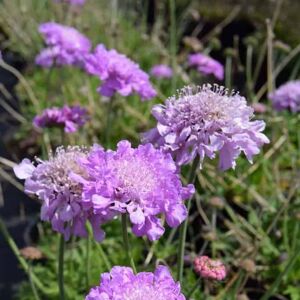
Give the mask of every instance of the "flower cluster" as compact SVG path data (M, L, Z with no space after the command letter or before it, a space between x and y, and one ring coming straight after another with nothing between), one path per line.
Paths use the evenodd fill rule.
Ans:
M286 109L290 109L293 112L300 112L300 80L295 80L297 81L291 81L281 86L276 90L269 95L269 97L272 101L273 102L273 106L276 110L281 111Z
M83 236L87 235L85 228L85 224L88 219L91 222L94 232L95 239L102 240L104 236L103 232L99 228L100 219L93 216L92 212L84 208L82 204L82 185L76 181L72 179L72 174L76 174L84 178L87 176L86 171L77 163L77 159L86 157L87 151L83 148L72 146L65 149L61 147L57 149L53 156L51 154L49 160L43 161L38 159L36 167L30 160L25 159L18 165L14 167L14 172L19 179L25 179L25 193L35 195L42 201L41 216L41 220L50 222L54 231L62 233L67 241L71 235Z
M170 273L167 267L161 266L157 267L154 273L146 272L141 272L135 275L131 268L115 266L109 273L105 273L101 275L101 281L99 286L91 289L85 300L115 300L119 299L126 300L171 300L186 300L180 289L180 284L175 282Z
M155 65L151 68L150 73L153 77L155 77L159 79L164 78L171 78L173 75L173 70L167 65L162 64L158 65Z
M222 65L217 61L210 57L200 53L196 53L198 54L193 54L189 55L188 62L190 66L195 66L199 72L207 75L212 74L218 79L221 80L225 79L224 78L224 69Z
M153 143L161 147L166 151L172 153L175 158L178 165L182 165L190 163L198 154L202 163L205 156L211 159L219 152L219 165L220 169L224 170L235 167L235 161L242 151L251 163L254 155L258 154L262 145L269 142L268 138L262 133L266 124L262 121L251 121L253 114L253 109L247 105L245 98L216 85L205 85L194 90L192 87L186 87L180 91L177 95L167 99L164 105L155 105L152 110L152 113L158 122L157 126L148 132L144 134L144 141Z
M53 127L64 127L64 131L67 133L71 133L77 131L79 127L84 125L88 119L88 115L86 109L79 106L70 107L66 105L61 108L55 107L49 108L44 110L41 115L36 116L33 121L34 126L38 128Z
M102 218L109 216L113 216L120 213L128 213L133 227L133 233L138 236L146 235L152 241L157 239L164 233L164 229L157 215L164 214L167 222L169 226L174 227L178 226L187 216L187 211L182 200L189 198L194 192L194 185L182 186L175 164L170 155L154 148L151 144L141 145L137 148L132 148L128 141L120 141L116 151L105 151L99 146L95 146L86 158L81 159L81 165L86 171L88 175L88 179L76 176L78 181L83 185L83 205L88 209L93 209L94 214Z
M88 54L91 48L91 43L88 38L87 38L75 29L72 27L65 26L54 22L47 22L49 23L44 23L39 26L39 31L44 37L47 48L43 49L40 54L36 58L36 64L49 68L53 65L61 66L64 65L71 65L82 66L83 62L84 56Z
M102 85L97 90L104 96L111 97L117 92L123 96L127 96L135 92L140 95L142 100L148 100L157 95L149 80L149 76L145 72L140 69L139 65L135 63L124 55L119 53L115 50L107 50L104 45L100 44L96 48L93 54L86 55L85 64L86 71L90 74L98 76L102 82Z
M196 273L197 273L204 278L207 278L217 280L223 280L226 276L226 269L223 263L219 260L213 260L206 256L202 256L200 257L196 257L194 261L194 266Z

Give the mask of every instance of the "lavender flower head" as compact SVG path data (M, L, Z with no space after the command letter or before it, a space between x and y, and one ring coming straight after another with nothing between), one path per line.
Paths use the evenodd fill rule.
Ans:
M82 185L76 181L72 179L72 174L77 174L86 178L86 171L77 163L77 159L86 157L87 153L85 149L75 146L64 149L63 147L57 148L56 152L52 155L50 154L49 160L43 161L39 159L36 160L37 166L34 165L29 159L25 159L18 165L14 167L15 175L20 179L25 179L25 193L35 195L42 201L41 216L41 220L50 222L54 231L62 233L67 241L71 235L85 237L87 234L85 227L86 220L90 221L94 230L95 239L102 240L105 234L99 229L99 224L102 220L95 218L91 211L84 209L82 205Z
M84 56L88 54L91 48L91 41L82 34L74 28L63 25L53 22L47 22L49 23L44 23L39 26L39 31L44 37L47 48L43 49L40 53L36 58L36 64L40 65L43 67L49 68L53 65L61 66L64 65L71 65L82 66Z
M135 92L135 93L139 94L142 100L149 100L156 96L156 92L150 82L149 77L145 72L140 69L139 65L135 63L124 55L119 53L115 50L107 50L104 45L100 44L96 48L93 54L87 55L85 62L86 71L90 74L98 76L102 80L102 85L98 88L98 92L104 96L111 97L117 92L123 96L127 96Z
M99 146L94 146L87 158L82 160L82 166L87 170L89 179L77 178L83 185L83 201L88 209L92 208L95 215L100 216L114 215L119 214L128 213L133 227L133 233L138 236L146 235L151 241L156 240L164 233L164 229L158 217L159 214L164 214L168 225L172 227L178 226L187 216L187 211L182 200L189 198L194 192L194 185L182 186L175 164L170 155L154 148L151 144L141 145L137 148L132 148L128 141L122 141L118 143L117 151L105 151Z
M148 272L141 272L135 275L131 268L115 266L111 269L110 273L103 273L101 276L101 281L99 286L91 289L85 300L153 300L186 300L185 296L180 292L180 284L175 282L166 266L158 266L154 273Z
M188 62L190 66L193 66L197 67L198 72L208 75L213 74L217 79L222 80L224 79L224 67L217 61L210 57L200 53L196 53L198 54L193 54L189 55Z
M281 86L276 90L269 95L269 98L272 100L274 109L281 111L286 109L290 109L291 111L295 113L300 111L300 80L294 80L296 81L291 81Z
M56 107L50 108L44 110L41 115L36 116L33 121L33 125L38 128L55 127L64 127L64 131L67 133L72 133L77 131L79 127L81 127L85 124L88 118L87 110L79 106L74 106L70 107L66 105L61 108Z
M155 65L151 68L150 73L153 77L155 77L159 79L164 78L171 78L173 75L173 70L167 65L162 64L158 65Z
M152 113L158 122L156 127L144 134L144 142L152 142L166 151L172 153L178 165L188 164L199 154L201 164L206 156L211 159L215 158L217 152L219 152L219 165L220 169L224 170L235 167L237 158L243 151L249 161L252 162L252 157L260 152L260 147L265 143L269 143L268 138L262 133L266 124L262 121L251 121L253 114L253 109L247 105L245 98L233 92L230 92L223 87L216 85L212 86L208 84L194 90L193 88L188 86L182 89L178 94L167 99L164 105L155 105L152 110Z
M84 5L84 4L86 0L53 0L56 2L65 2L72 5L76 6L76 5L80 6Z

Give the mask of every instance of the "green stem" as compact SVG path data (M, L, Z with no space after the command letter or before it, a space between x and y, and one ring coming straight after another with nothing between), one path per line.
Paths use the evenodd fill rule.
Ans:
M229 56L226 57L225 72L225 84L226 88L231 89L232 70L232 56L227 55Z
M179 244L178 261L178 269L177 278L179 282L182 282L183 271L184 261L184 254L186 238L188 221L188 216L187 216L186 220L183 223L180 228ZM197 170L199 166L199 162L200 162L199 156L197 156L194 160L190 171L188 183L194 183L196 176ZM191 202L193 197L191 197L187 202L187 210L188 214L191 206Z
M87 288L89 288L90 282L90 258L91 242L91 237L89 233L88 232L88 236L86 242L86 284Z
M28 274L30 284L33 294L35 300L40 300L39 294L38 293L34 282L32 278L32 269L31 265L29 265Z
M267 29L267 78L268 94L270 94L273 90L274 85L273 78L273 34L271 22L268 18L266 21Z
M110 147L110 138L111 128L111 124L113 113L113 105L114 97L111 97L109 100L107 108L106 124L105 133L105 145L108 147Z
M279 274L274 282L268 290L263 296L261 299L262 300L266 300L270 298L276 291L282 280L285 275L287 275L294 265L299 258L300 256L300 246L295 253L288 262L284 270Z
M295 80L293 79L297 78L298 72L299 74L300 64L300 59L298 59L296 63L295 63L290 76L289 79L290 80Z
M136 273L136 269L132 255L130 249L128 234L127 227L127 216L126 214L122 214L122 218L121 216L122 222L122 229L123 239L125 250L127 256L128 264L130 264L134 272L135 273Z
M59 244L58 263L58 280L59 294L59 298L60 300L64 300L65 299L64 294L64 254L65 243L64 236L62 235L60 235Z
M112 267L111 263L110 263L109 259L106 254L101 245L101 244L94 239L93 240L95 245L100 254L101 258L102 258L104 263L107 270L108 271L110 271ZM87 224L87 228L89 236L93 236L93 232L91 227L90 224Z
M35 108L37 113L40 112L40 103L36 97L30 85L26 80L24 77L18 70L11 66L6 63L0 58L0 66L4 69L11 73L17 78L21 85L23 85L24 88L29 98L32 102Z
M252 73L252 67L253 51L253 47L252 45L248 45L246 55L246 82L248 94L249 97L252 101L254 92L253 90Z
M47 290L40 281L38 277L32 272L30 271L30 267L26 261L21 255L19 249L14 241L10 235L3 221L0 218L0 231L9 246L18 260L20 264L23 269L31 279L38 289L42 291L42 292L46 294L49 294L54 291L47 291Z

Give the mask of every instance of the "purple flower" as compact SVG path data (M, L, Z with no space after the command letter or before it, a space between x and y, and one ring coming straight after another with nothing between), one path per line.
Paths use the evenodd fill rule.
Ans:
M86 178L87 174L84 168L77 163L77 159L86 157L87 151L82 148L74 146L65 149L61 147L57 149L54 155L50 155L49 160L44 161L36 159L37 167L30 160L25 159L18 165L14 167L14 172L19 179L25 179L25 193L35 195L42 201L41 216L41 220L50 222L54 231L62 233L67 241L71 235L84 237L87 235L85 224L88 219L93 227L95 239L101 241L104 237L104 233L99 227L100 223L105 220L94 216L91 210L85 209L82 204L82 184L73 179L74 174Z
M185 296L180 292L180 284L175 282L167 267L163 266L158 266L154 273L148 272L141 272L135 275L130 267L124 267L116 266L108 273L103 273L101 276L101 281L99 286L91 289L85 300L161 300L186 300Z
M286 109L290 109L291 111L295 113L300 111L300 80L295 80L297 81L291 81L281 86L276 90L269 95L269 98L272 100L274 109L281 111Z
M173 75L172 67L171 69L168 65L161 64L159 65L155 65L151 68L150 73L153 76L159 79L162 78L171 78Z
M122 141L118 143L117 151L105 150L99 146L95 146L86 159L81 160L82 166L87 170L89 179L78 179L83 185L83 201L88 209L93 208L94 214L98 216L115 215L121 213L128 213L133 227L133 233L138 236L146 235L151 241L156 240L164 233L164 228L161 224L160 220L157 216L163 213L169 226L176 227L187 218L187 211L182 200L189 198L194 192L194 186L190 185L183 187L174 162L169 154L164 153L160 150L155 149L151 144L141 145L137 148L132 148L128 141Z
M36 58L36 64L40 65L47 68L51 67L53 65L61 66L64 65L71 65L82 66L84 56L89 53L91 47L91 43L88 38L87 38L75 29L72 27L65 26L54 22L47 22L49 23L44 23L39 26L39 31L44 37L47 48L43 49L40 53Z
M64 127L64 131L67 133L77 132L78 128L83 126L87 122L88 118L87 110L79 106L70 107L66 105L61 108L55 107L49 108L44 110L41 115L36 116L33 121L34 126L38 128L53 127Z
M266 124L262 121L251 121L253 114L253 109L247 105L245 98L237 94L230 92L223 87L216 85L203 85L195 90L191 87L185 87L176 95L166 100L165 105L155 105L152 110L152 113L158 122L157 126L144 135L144 141L154 143L161 147L166 151L172 153L178 165L188 164L199 154L201 163L206 156L212 159L215 158L216 152L219 152L219 165L220 169L224 170L235 167L235 161L242 151L251 163L252 157L260 152L260 147L265 143L269 142L268 138L262 133Z
M224 69L222 65L217 61L210 57L200 53L196 53L198 54L193 54L189 55L188 61L190 66L196 66L198 71L201 73L206 74L206 75L213 74L217 79L222 80L224 79Z
M96 48L93 54L87 55L85 62L86 71L90 74L98 76L102 80L102 85L98 88L98 92L104 96L111 97L117 92L123 96L127 96L135 92L144 100L149 100L157 95L149 80L149 76L145 72L140 69L139 65L135 63L124 55L119 53L115 50L107 50L104 45L100 44Z
M86 0L53 0L56 2L64 2L68 3L72 5L76 5L80 6L84 5L84 4Z

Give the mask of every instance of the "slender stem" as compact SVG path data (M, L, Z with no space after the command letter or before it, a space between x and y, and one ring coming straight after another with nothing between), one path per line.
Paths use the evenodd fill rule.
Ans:
M294 66L290 76L289 79L290 80L295 80L293 79L297 78L298 72L299 74L300 64L300 59L298 59Z
M176 72L177 67L176 60L177 45L176 30L176 9L175 0L169 0L169 4L170 22L170 46L171 60L171 64L174 72L174 76L172 76L172 91L175 92L176 88L177 81Z
M91 237L89 233L88 234L86 241L86 284L87 288L89 288L90 280L90 258L91 242Z
M284 270L279 274L274 282L261 299L262 300L266 300L270 298L276 291L284 276L287 275L294 265L299 258L300 256L300 246L295 253L291 258L287 264Z
M184 254L186 238L188 221L188 216L187 216L186 220L183 223L180 228L179 244L178 261L178 270L177 277L178 281L182 282L183 271L184 261ZM189 183L194 183L196 176L197 170L199 166L199 162L200 162L199 156L197 156L194 160L190 171L189 178ZM191 206L191 202L193 197L191 197L187 202L187 210L188 214Z
M104 263L107 270L108 271L110 271L112 267L112 266L109 260L100 243L96 241L95 242L96 248L97 248L99 252L101 257L102 257Z
M132 255L130 249L128 234L127 227L127 216L126 214L122 214L122 226L123 240L126 253L128 262L131 266L134 272L136 273L136 269Z
M108 148L110 145L110 139L111 127L111 123L113 115L113 105L114 97L111 97L109 100L107 107L106 125L105 132L105 144Z
M226 88L231 89L232 69L232 57L233 56L229 55L226 57L225 74L225 84Z
M110 271L112 267L112 266L108 257L107 256L100 243L93 239L95 245L100 254L101 258L102 258L104 263L107 270L108 271ZM92 229L90 225L91 224L87 224L87 228L89 236L92 236L93 234Z
M10 235L3 221L0 218L0 231L9 246L18 260L20 264L24 270L34 283L38 289L42 291L43 293L48 294L51 292L46 290L46 289L40 281L38 277L32 272L30 272L30 267L26 261L21 255L19 249L14 241Z
M60 235L59 244L58 263L58 280L59 294L59 298L60 300L64 300L65 299L64 294L64 254L65 241L63 235Z
M34 297L35 300L40 300L39 294L38 293L34 282L32 278L32 268L31 264L29 264L28 275L30 284Z
M13 74L20 82L23 86L25 90L28 95L29 99L31 100L38 113L40 111L40 107L39 102L36 97L30 85L19 71L13 67L6 63L0 58L0 66L4 69Z
M273 78L273 34L271 22L268 18L266 21L267 29L267 78L268 90L268 94L270 94L273 90L274 85Z
M253 56L253 47L252 45L248 45L246 55L246 83L247 87L248 95L250 99L253 99L253 90L252 73L252 66L253 60L252 62Z

